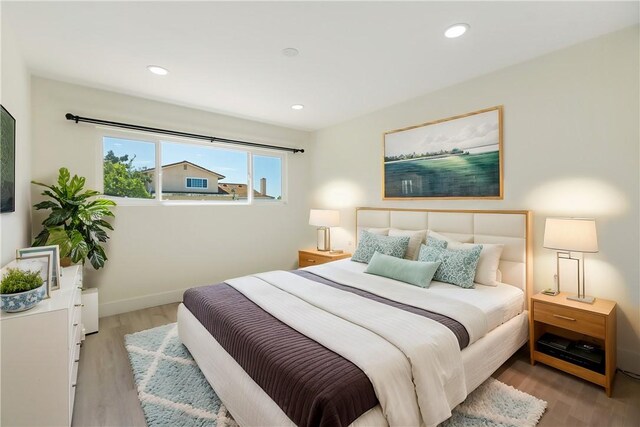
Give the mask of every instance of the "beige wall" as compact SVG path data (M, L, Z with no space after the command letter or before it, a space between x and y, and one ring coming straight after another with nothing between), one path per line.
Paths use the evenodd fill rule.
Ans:
M586 255L587 293L619 302L618 341L620 366L640 372L639 199L639 59L638 26L590 41L405 102L318 132L313 162L313 206L341 209L343 227L332 232L333 247L353 250L354 234L354 206L367 206L464 209L531 209L534 213L535 290L551 287L555 268L555 252L542 248L545 217L551 216L584 216L597 218L600 253ZM381 201L382 132L474 111L496 105L504 105L504 200L434 201ZM575 291L567 283L562 290Z
M16 197L15 204L15 212L0 214L0 265L4 265L14 259L16 249L28 246L30 242L31 216L30 180L31 172L31 139L30 78L23 60L16 46L16 40L6 25L2 25L1 33L0 94L0 102L11 114L16 119L15 164L16 175L15 186Z
M183 289L195 286L214 283L240 275L275 269L289 269L296 266L297 249L313 235L313 228L307 225L310 153L288 155L288 178L289 202L254 205L180 206L118 206L115 211L114 231L107 247L108 261L105 268L96 272L89 267L85 268L87 286L100 288L100 316L181 300ZM99 90L40 78L32 78L33 130L33 179L50 183L56 178L58 168L65 165L72 172L87 177L87 187L98 186L101 154L99 144L103 130L91 125L78 124L65 120L64 115L68 112L85 116L252 141L307 148L310 137L309 133ZM41 217L35 215L33 233L39 232ZM40 199L34 187L34 200Z

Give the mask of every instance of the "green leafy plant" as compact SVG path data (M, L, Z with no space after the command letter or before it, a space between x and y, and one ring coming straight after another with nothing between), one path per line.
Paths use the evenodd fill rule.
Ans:
M103 164L104 176L104 193L112 196L142 198L154 198L146 189L146 184L151 183L151 177L140 170L136 169L133 165L136 156L129 158L129 155L117 156L111 150L105 155Z
M41 194L50 198L33 206L38 210L50 209L52 213L41 223L44 227L33 242L33 246L54 245L60 245L60 257L69 257L75 263L88 259L95 269L103 268L107 258L102 244L108 240L106 229L113 230L111 224L104 217L115 217L110 208L117 204L111 200L94 198L101 193L93 190L84 190L86 179L75 175L71 177L67 168L60 168L57 185L49 185L33 181L31 183L48 188Z
M0 283L0 293L5 295L8 294L13 294L27 291L38 288L44 283L38 271L26 271L15 268L8 268L6 273Z

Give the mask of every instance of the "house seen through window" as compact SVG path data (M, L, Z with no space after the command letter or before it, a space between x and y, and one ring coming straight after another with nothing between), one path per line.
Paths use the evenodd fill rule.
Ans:
M162 141L143 141L110 137L104 137L103 142L104 195L140 199L216 201L247 201L251 190L253 200L265 201L282 199L282 188L283 158L279 155L255 154L249 150L220 148L216 146ZM249 163L254 166L249 175ZM156 182L159 176L161 182Z

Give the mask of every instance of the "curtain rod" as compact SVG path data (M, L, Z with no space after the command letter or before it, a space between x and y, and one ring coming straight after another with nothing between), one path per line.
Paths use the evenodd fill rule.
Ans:
M171 130L111 121L84 117L67 113L65 116L67 120L72 120L76 123L81 122L89 123L113 127L168 135L208 141L212 143L216 142L275 150L286 151L296 153L304 153L304 149L286 147L243 141L204 135Z

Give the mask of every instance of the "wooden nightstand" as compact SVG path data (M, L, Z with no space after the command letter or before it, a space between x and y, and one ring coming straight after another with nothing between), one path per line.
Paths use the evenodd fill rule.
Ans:
M299 268L322 264L338 260L349 258L353 255L349 253L332 254L327 251L325 252L314 249L305 249L303 250L299 250Z
M604 387L606 391L607 396L611 396L613 379L616 371L616 302L597 298L593 305L567 300L568 293L561 293L555 297L542 294L534 295L531 299L530 328L531 335L530 344L531 363L541 362ZM542 352L537 340L546 332L574 341L580 340L596 344L604 350L605 366L604 373L597 372Z

